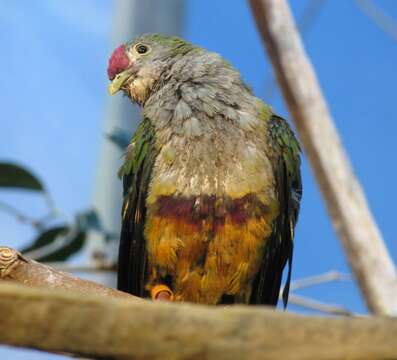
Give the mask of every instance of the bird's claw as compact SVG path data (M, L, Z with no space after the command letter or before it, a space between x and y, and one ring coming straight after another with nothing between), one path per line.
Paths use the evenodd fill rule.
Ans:
M168 286L161 284L160 285L156 285L152 287L151 292L151 296L152 300L163 301L173 301L174 299L174 295L172 291Z

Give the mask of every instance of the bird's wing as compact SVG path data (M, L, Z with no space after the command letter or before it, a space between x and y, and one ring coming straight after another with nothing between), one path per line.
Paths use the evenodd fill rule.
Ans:
M144 296L145 292L145 283L147 259L145 239L144 238L144 226L146 218L146 201L152 168L157 155L154 144L155 138L155 133L152 125L149 120L144 118L133 137L128 149L124 163L120 170L119 174L123 179L123 188L124 200L122 210L122 225L119 249L118 272L118 289L139 296Z
M302 192L302 188L300 172L300 149L299 144L286 121L278 116L272 115L269 121L268 127L272 161L274 170L278 199L280 206L280 211L278 216L274 221L272 234L267 241L260 270L254 281L250 299L250 303L257 304L265 304L276 305L278 301L282 275L283 270L287 262L289 267L286 283L283 293L284 307L287 304L291 274L291 270L293 251L293 245L294 229L298 216Z

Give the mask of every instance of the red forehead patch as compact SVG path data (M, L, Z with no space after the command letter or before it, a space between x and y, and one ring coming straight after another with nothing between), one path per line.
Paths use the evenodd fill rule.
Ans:
M124 70L128 68L130 61L126 53L125 52L125 47L126 46L122 45L117 48L114 51L109 59L108 70L107 69L109 80L113 80L117 74Z

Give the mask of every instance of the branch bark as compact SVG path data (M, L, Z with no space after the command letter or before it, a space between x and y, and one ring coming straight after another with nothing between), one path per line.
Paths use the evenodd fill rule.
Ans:
M139 302L113 298L55 290L47 290L0 282L0 343L39 349L51 352L66 352L85 356L124 359L214 359L218 360L234 358L245 359L281 358L286 359L332 359L393 358L397 356L395 341L397 334L397 320L385 318L344 318L306 317L279 312L263 307L252 307L234 306L227 308L143 301Z
M118 298L125 298L130 300L143 302L144 300L126 293L114 289L108 288L94 282L77 277L65 272L63 272L29 259L23 256L17 251L8 247L0 246L0 280L8 281L41 288L52 289L59 289L87 294L97 294L105 297Z
M312 66L304 51L302 43L295 26L287 0L250 0L257 26L265 44L287 104L294 119L301 140L324 198L335 229L339 236L368 307L371 313L397 315L397 274L392 260L388 253L379 230L370 212L362 189L352 170L350 162L345 152L324 98Z
M116 297L127 298L136 301L142 301L144 300L123 292L108 288L91 281L84 280L69 273L73 271L94 272L100 270L105 270L114 269L113 265L98 267L75 266L59 263L49 263L45 265L29 259L23 256L17 251L11 248L0 246L0 280L4 280L27 285L44 288L68 290L84 293L92 293L108 297ZM314 300L297 296L291 293L289 302L307 309L327 313L325 314L352 315L347 310L339 306L322 304ZM307 282L312 283L320 282L323 280L331 280L329 274L325 274L317 277L299 280L297 281L298 288L303 280L303 286ZM295 281L291 285L292 289L295 283ZM61 271L66 270L67 272Z
M332 318L306 317L278 312L268 308L235 306L226 308L181 304L150 302L79 278L25 258L19 252L7 247L0 247L0 343L15 346L29 347L56 353L60 352L86 356L125 359L163 358L168 359L216 359L289 358L300 359L312 358L321 359L344 358L359 359L363 357L391 358L397 355L397 348L393 345L397 334L397 319Z

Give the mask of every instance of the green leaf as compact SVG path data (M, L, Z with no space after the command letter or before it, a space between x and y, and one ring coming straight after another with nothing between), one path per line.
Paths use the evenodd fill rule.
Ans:
M34 254L35 251L43 253L38 256L34 256L34 260L47 262L64 261L68 259L72 255L78 252L84 245L86 238L86 232L84 231L73 229L67 226L58 226L46 230L35 239L31 245L20 251L24 254L28 252ZM59 246L55 246L57 241L59 241ZM50 248L53 243L54 247ZM46 251L46 246L49 251Z
M132 135L128 132L119 128L115 128L111 133L107 134L106 135L107 139L114 143L120 150L124 151L130 143Z
M44 187L39 179L28 170L18 165L10 163L0 162L0 187L7 188L15 188L27 190L39 191L43 191Z
M53 242L57 237L61 235L65 235L69 229L67 226L57 226L46 230L39 235L32 243L32 244L28 246L21 250L22 253L26 253L29 252L36 250Z
M82 249L85 243L86 237L86 232L82 231L80 231L75 233L73 237L71 238L69 243L58 251L48 256L38 260L39 261L64 261L68 259L68 258Z

